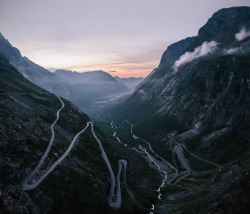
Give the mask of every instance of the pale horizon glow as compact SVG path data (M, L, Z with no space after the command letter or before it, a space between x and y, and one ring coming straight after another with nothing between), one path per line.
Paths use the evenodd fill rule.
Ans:
M154 68L158 67L161 57L167 46L184 38L197 35L198 31L216 11L222 8L237 6L250 6L250 0L191 0L187 1L175 0L128 0L124 1L110 0L101 1L97 0L88 1L86 0L74 0L70 1L64 0L45 0L41 1L27 0L0 0L0 31L10 43L21 51L22 55L27 57L34 62L46 68L66 69L81 72L95 70L102 70L109 73L114 76L127 77L146 77Z

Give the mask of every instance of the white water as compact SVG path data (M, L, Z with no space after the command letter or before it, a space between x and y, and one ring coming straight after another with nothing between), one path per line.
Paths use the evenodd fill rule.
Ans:
M167 180L167 172L161 169L159 165L149 154L145 148L143 148L140 144L139 146L140 150L142 151L149 157L150 161L154 163L157 167L160 173L161 172L164 176L164 178L160 186L157 191L158 193L159 191L158 198L159 199L161 199L161 195L160 191L162 187L164 187Z
M156 165L160 172L164 174L164 177L162 182L160 186L157 191L159 193L158 195L158 199L161 199L161 193L160 191L163 186L164 188L166 181L169 185L178 175L178 170L170 163L154 152L152 148L150 143L141 138L137 136L133 133L133 124L129 122L127 121L129 120L125 120L127 123L131 125L131 130L130 128L131 135L132 135L134 139L138 139L142 141L148 145L149 149L153 154L154 155L162 160L167 165L172 169L175 171L175 175L168 181L167 180L167 172L160 167L159 164L156 163L156 160L155 162L146 150L146 152L144 151L153 163ZM138 147L141 149L140 147L141 145Z

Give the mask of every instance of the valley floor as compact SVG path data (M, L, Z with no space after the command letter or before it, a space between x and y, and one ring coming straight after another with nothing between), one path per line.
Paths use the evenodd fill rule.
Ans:
M158 143L165 149L159 150L155 142L152 144L146 140L144 140L142 136L136 136L136 126L124 118L123 122L120 124L116 124L108 111L102 118L96 118L96 123L107 133L109 137L118 142L122 147L129 148L131 152L142 157L147 165L145 172L150 168L161 177L161 180L150 180L150 182L154 182L157 187L155 190L155 198L144 207L141 208L150 210L150 213L174 213L180 209L183 213L191 209L193 214L201 211L207 206L212 203L212 200L225 192L230 187L232 183L236 181L241 174L241 170L239 161L233 161L227 164L221 165L192 152L185 143L180 143L175 136L170 134L168 139ZM140 199L142 196L134 194L138 205L140 208ZM128 160L130 169L133 172L133 167L132 160ZM137 176L142 176L141 174Z

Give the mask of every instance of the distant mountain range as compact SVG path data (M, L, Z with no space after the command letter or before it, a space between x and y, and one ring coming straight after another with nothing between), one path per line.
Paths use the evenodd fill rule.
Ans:
M71 72L73 71L57 70L56 72L52 73L48 70L34 63L27 58L22 56L19 50L11 45L8 40L7 41L0 32L0 53L6 56L9 61L13 66L17 68L20 73L26 78L41 87L51 92L61 96L71 101L80 108L84 110L88 110L91 104L93 104L96 100L110 96L126 92L130 92L128 88L119 82L114 79L111 75L105 72L101 71L96 71L83 73Z
M121 78L117 76L114 78L119 82L120 82L130 89L130 91L134 91L136 87L137 86L145 79L142 77L137 77L139 78L133 77L125 78Z
M58 83L64 86L67 90L71 97L69 100L76 104L79 108L83 109L88 110L89 106L99 99L103 99L110 96L117 94L123 93L129 91L127 87L117 81L109 74L100 70L101 71L95 71L80 73L67 70L57 70L53 73L56 77Z

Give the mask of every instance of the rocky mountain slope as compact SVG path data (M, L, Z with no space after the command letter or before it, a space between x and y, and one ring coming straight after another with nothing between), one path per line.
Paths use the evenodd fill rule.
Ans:
M114 109L113 116L117 122L126 119L134 124L134 133L139 136L143 136L152 142L153 148L163 156L176 145L184 144L190 150L204 158L213 161L222 165L226 165L231 162L237 162L241 167L241 174L245 171L249 162L248 154L250 139L250 68L250 7L235 7L220 10L213 15L199 31L197 36L185 39L169 46L163 55L159 66L146 78L129 99ZM245 213L247 204L235 206L229 206L221 210L220 213L225 213L229 210L233 213ZM214 214L219 212L218 204L214 204L210 201ZM160 207L167 209L168 199L158 203ZM224 191L219 195L230 194L237 189L232 188ZM242 193L245 184L249 188L247 181L237 190ZM164 150L163 142L170 148ZM243 175L238 180L247 179ZM223 204L221 197L217 198ZM192 214L199 212L193 210Z
M195 128L200 129L219 129L225 126L232 126L237 127L249 137L249 129L248 125L249 117L249 111L246 110L249 106L249 64L250 38L249 36L239 41L235 37L243 28L250 31L250 9L246 7L223 9L214 14L200 30L198 36L186 39L169 46L163 55L159 67L153 72L124 104L117 109L120 115L124 113L129 118L139 123L142 115L148 111L153 111L158 115L165 117L173 117L185 129ZM143 105L144 113L138 111Z
M1 56L0 61L0 83L1 87L0 112L1 121L0 126L1 152L1 180L0 184L1 196L0 194L1 213L36 213L59 212L64 210L75 210L81 203L86 204L90 207L96 206L91 201L91 197L96 195L99 201L105 200L99 190L95 193L94 188L92 196L87 198L84 193L93 191L87 186L90 185L90 177L93 177L92 181L104 187L104 194L107 183L104 176L100 179L102 172L95 167L91 167L92 163L86 163L89 158L102 164L101 158L99 152L93 153L95 150L94 141L89 133L82 135L76 148L62 164L36 189L31 191L23 191L21 188L21 182L28 173L36 164L45 150L51 136L50 125L54 120L56 111L62 106L56 96L42 89L25 79L14 67L10 65L6 59ZM65 108L62 112L57 126L55 128L55 142L45 164L39 173L41 173L65 151L75 134L83 128L89 120L88 116L80 111L70 103L65 100ZM88 144L91 146L86 149L85 148Z
M102 144L111 166L107 167L104 153L100 149L90 129L81 134L78 141L69 154L35 189L26 191L21 188L21 184L24 179L37 164L47 146L51 136L50 127L56 117L56 113L62 106L58 97L25 79L8 61L5 56L10 59L17 51L0 46L6 56L0 55L0 196L0 213L150 213L249 213L250 170L249 166L250 120L249 111L250 97L250 7L239 7L221 10L214 14L200 30L197 36L185 39L170 46L163 54L160 65L141 83L129 99L113 110L107 109L97 122L101 128L93 127ZM35 178L43 174L67 149L74 136L85 127L90 118L68 101L62 99L65 105L55 126L55 141L48 156ZM110 178L109 171L112 167L115 175L118 170L118 164L121 159L127 163L127 173L121 167L122 187L122 205L118 210L111 208L107 202L111 181L118 180L119 176ZM70 71L57 71L55 75L62 75L59 80L64 82L68 77L76 81L82 77ZM65 86L69 93L77 86ZM119 195L108 200L119 200ZM96 72L95 75L106 75L100 72ZM106 135L113 140L108 140ZM108 82L110 77L106 76Z
M34 189L26 191L21 188L21 184L24 179L37 164L46 149L51 137L51 133L50 126L56 118L56 113L62 106L56 95L49 92L32 83L23 77L8 61L3 55L0 55L0 169L0 213L77 213L81 212L88 213L118 213L107 202L107 197L109 192L111 179L107 166L104 161L99 147L89 128L81 135L72 150L60 164ZM85 127L90 118L71 103L64 99L62 99L65 105L55 126L55 140L47 157L44 163L31 181L31 183L44 173L67 149L70 143L76 134ZM141 203L147 203L150 199L154 186L148 183L147 188L148 196L145 192L143 184L148 181L143 177L144 171L140 169L145 167L143 160L123 147L117 142L111 143L99 128L94 125L95 132L100 140L110 162L115 174L118 169L118 160L124 156L129 162L127 169L127 184L137 195L141 199ZM122 204L119 213L142 213L127 194L125 188L122 184ZM151 178L156 180L160 178L154 176L151 170ZM135 177L132 173L136 173L140 176ZM143 162L138 166L139 162Z

